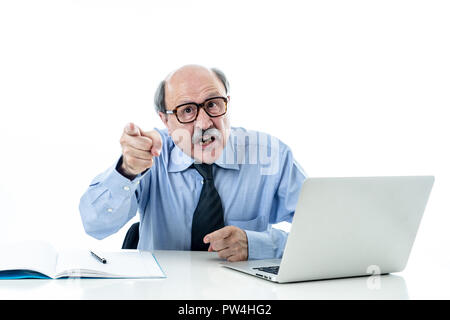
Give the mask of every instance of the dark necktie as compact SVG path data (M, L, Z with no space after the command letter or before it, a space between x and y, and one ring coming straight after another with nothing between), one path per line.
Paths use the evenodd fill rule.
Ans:
M200 198L193 216L191 238L191 250L201 250L205 251L208 250L209 244L202 243L204 236L223 227L224 227L224 219L223 210L220 197L214 185L214 181L212 173L212 165L204 164L193 164L192 166L201 174L204 179Z

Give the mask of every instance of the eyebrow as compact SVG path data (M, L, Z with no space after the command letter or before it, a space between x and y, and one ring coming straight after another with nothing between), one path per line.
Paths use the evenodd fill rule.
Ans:
M214 97L222 97L222 93L221 95L218 91L214 91L216 92L207 95L207 99L206 97L202 102L204 102L204 101ZM178 106L191 103L197 103L191 100L181 100L183 101L175 105Z

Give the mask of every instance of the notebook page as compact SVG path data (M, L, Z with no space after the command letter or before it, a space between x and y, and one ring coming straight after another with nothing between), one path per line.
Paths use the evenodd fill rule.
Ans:
M151 252L132 250L124 250L112 252L94 252L100 256L107 259L107 264L101 263L91 255L89 250L64 250L59 253L56 270L57 276L90 277L107 277L130 278L142 278L165 277L165 276L153 256Z
M0 271L11 270L30 270L39 272L50 277L53 277L55 273L57 254L56 250L48 243L37 241L24 241L26 242L9 243L0 245Z

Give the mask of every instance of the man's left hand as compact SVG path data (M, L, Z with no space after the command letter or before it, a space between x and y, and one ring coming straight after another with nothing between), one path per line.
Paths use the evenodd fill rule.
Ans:
M210 245L208 249L209 252L214 251L218 252L219 257L227 260L231 262L247 260L248 258L248 240L245 231L235 226L226 226L216 231L206 235L203 239L204 243L209 243Z

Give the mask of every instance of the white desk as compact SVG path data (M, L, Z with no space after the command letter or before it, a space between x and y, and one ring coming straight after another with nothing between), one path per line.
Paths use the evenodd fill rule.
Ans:
M370 281L369 277L364 277L283 284L277 284L222 267L216 253L181 251L155 251L155 255L168 277L164 279L71 279L49 280L28 279L24 280L0 280L0 299L224 299L358 299L410 299L405 279L401 274L380 276L379 283Z

